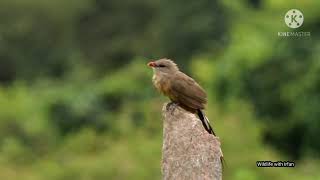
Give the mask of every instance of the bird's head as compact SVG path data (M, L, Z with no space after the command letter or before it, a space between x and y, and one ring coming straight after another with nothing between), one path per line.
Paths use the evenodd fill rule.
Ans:
M168 59L160 59L158 60L149 62L148 65L150 67L152 67L155 73L172 73L179 70L179 68L177 66L172 60Z

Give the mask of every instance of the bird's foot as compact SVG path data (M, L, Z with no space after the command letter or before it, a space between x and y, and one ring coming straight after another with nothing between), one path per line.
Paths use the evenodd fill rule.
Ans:
M180 104L173 102L171 102L167 104L166 109L168 112L169 110L172 116L175 110L179 105Z

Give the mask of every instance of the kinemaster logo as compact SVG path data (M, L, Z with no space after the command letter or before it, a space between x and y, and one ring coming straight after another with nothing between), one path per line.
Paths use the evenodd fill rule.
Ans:
M300 31L296 31L296 29L300 28L303 24L304 20L304 16L301 10L295 9L289 9L284 16L284 22L290 29L294 29L292 31L282 32L278 32L278 36L283 37L306 37L311 36L311 34L310 32Z

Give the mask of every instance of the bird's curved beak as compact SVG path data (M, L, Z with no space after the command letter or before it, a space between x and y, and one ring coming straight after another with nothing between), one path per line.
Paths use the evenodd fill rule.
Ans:
M156 67L156 63L151 61L151 63L150 61L147 65L150 67Z

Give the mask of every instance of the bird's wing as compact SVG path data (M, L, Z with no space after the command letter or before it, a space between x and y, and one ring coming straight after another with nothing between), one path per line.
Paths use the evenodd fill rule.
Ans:
M173 76L170 83L170 90L169 88L171 98L185 106L189 107L193 109L204 109L204 107L207 101L206 97L207 97L206 93L205 92L200 86L197 82L195 82L192 78L181 72L179 72Z

